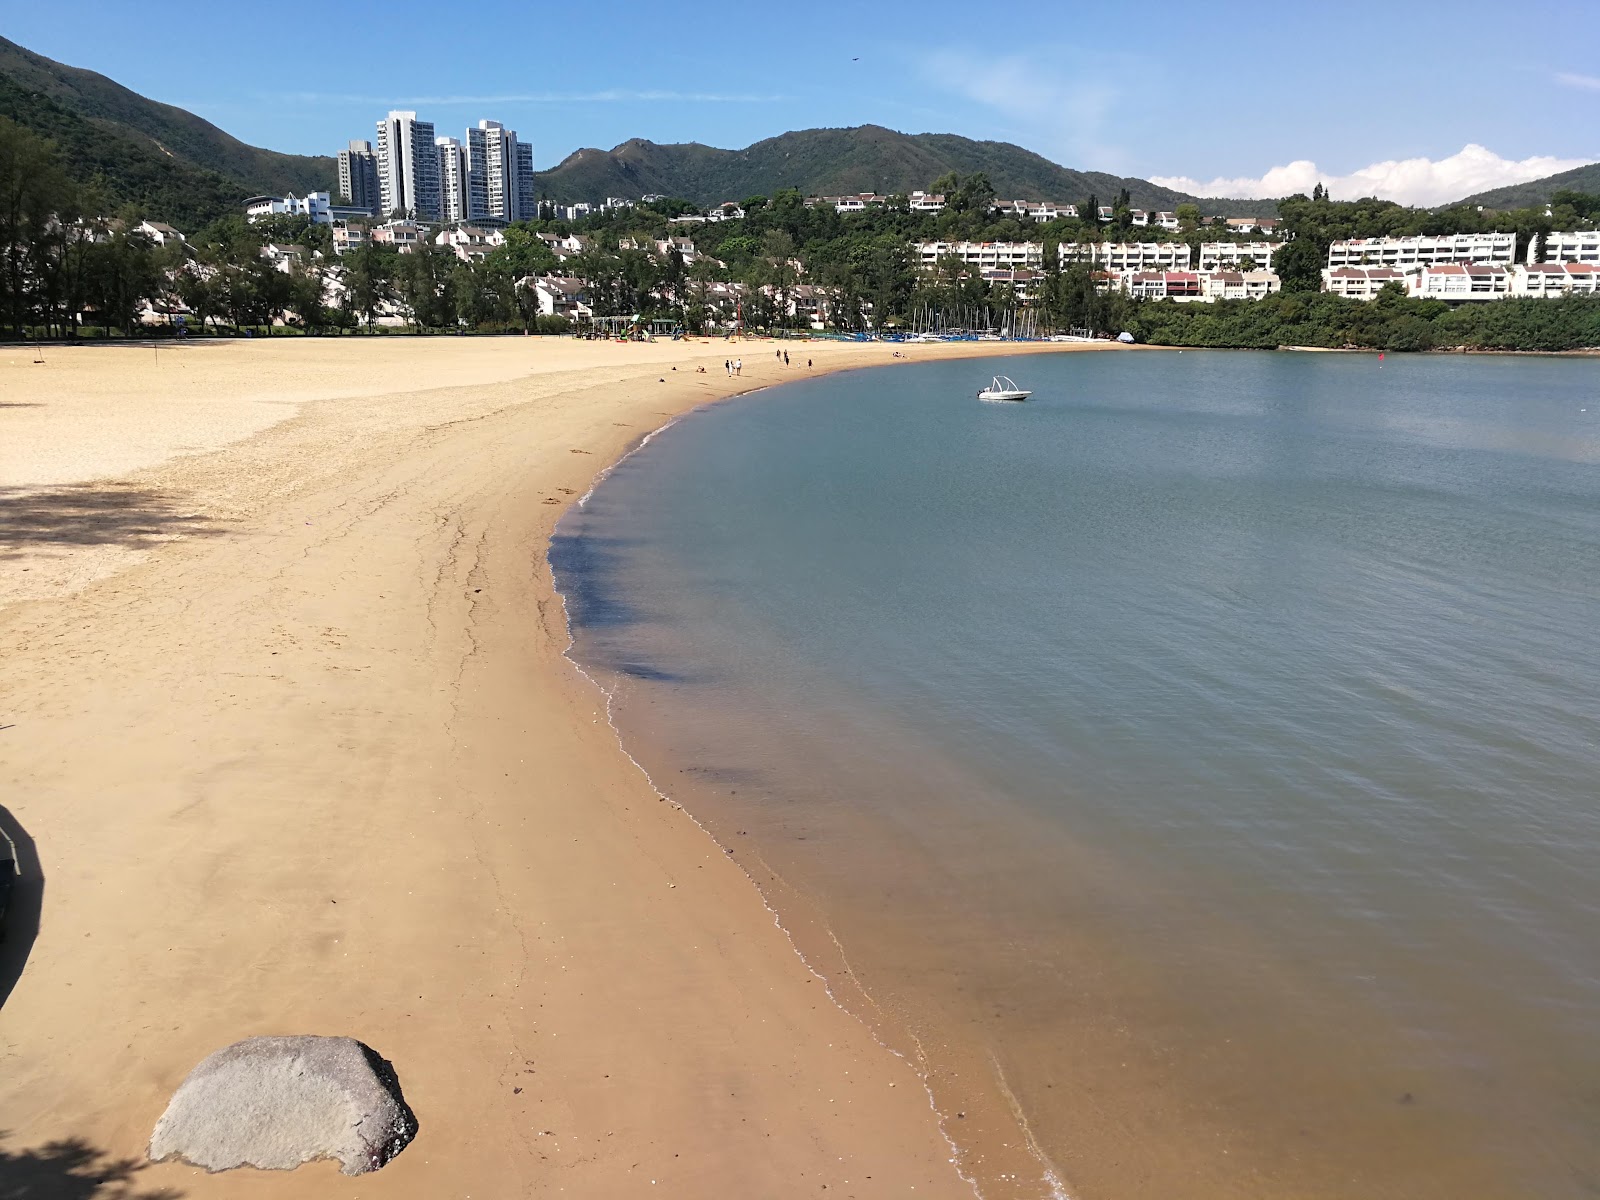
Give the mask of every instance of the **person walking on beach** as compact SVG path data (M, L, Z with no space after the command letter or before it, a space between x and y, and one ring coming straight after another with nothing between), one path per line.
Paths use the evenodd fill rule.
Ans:
M736 377L742 375L742 359L735 359L733 365L733 372Z
M809 357L807 360L807 368L810 369L812 368L812 361Z
M725 360L725 370L728 377L732 377L733 372L731 360Z
M777 349L775 352L775 357L780 359L783 357L783 353L781 349Z
M786 367L790 365L790 359L786 350L782 354L783 363Z

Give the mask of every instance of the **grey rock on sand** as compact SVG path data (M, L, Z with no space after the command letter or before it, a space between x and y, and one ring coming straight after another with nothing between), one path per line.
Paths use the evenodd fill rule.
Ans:
M401 1094L392 1066L364 1044L349 1037L265 1036L247 1039L213 1053L193 1069L175 1093L152 1134L148 1156L157 1162L177 1157L213 1172L248 1165L263 1169L288 1170L317 1159L338 1159L344 1174L355 1175L381 1169L416 1135L417 1121Z

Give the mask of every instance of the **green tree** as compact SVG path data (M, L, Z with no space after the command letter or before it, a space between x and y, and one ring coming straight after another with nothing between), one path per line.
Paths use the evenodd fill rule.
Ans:
M17 335L22 335L30 318L42 315L41 283L51 275L64 250L68 223L77 220L76 191L64 172L53 145L5 117L0 117L0 287L6 308L6 322Z
M1273 257L1273 266L1281 281L1283 292L1315 292L1321 290L1321 275L1326 259L1326 251L1319 248L1315 240L1295 238L1280 248Z

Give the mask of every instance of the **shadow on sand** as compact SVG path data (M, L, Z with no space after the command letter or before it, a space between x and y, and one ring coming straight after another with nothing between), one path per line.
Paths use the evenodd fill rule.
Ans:
M44 878L32 839L4 806L0 806L0 871L12 873L10 880L0 880L0 971L0 1008L4 1007L22 972L39 930L44 886Z
M114 545L138 548L180 536L215 535L223 531L205 518L181 507L177 497L157 490L125 485L77 485L44 488L0 487L0 560L44 547Z
M117 1159L76 1137L25 1150L10 1150L0 1144L0 1200L175 1200L183 1193L170 1189L139 1190L136 1176L150 1164L134 1159ZM6 1135L0 1131L0 1142Z

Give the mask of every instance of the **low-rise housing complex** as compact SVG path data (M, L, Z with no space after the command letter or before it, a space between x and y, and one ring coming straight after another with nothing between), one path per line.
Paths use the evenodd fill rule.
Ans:
M1037 268L1043 266L1043 244L1035 242L956 242L935 241L918 243L916 247L918 263L925 268L935 267L942 258L953 257L968 265L991 269Z
M1200 244L1200 261L1199 266L1201 270L1243 270L1248 262L1250 267L1271 271L1273 256L1284 246L1284 242L1253 241L1249 242L1205 242Z
M1281 290L1281 281L1278 275L1267 269L1246 271L1230 270L1218 270L1202 273L1202 291L1206 300L1226 299L1259 300Z
M1109 272L1122 273L1137 271L1188 270L1191 266L1192 250L1187 242L1089 243L1061 242L1058 251L1062 266L1073 262L1088 263Z
M1131 225L1138 227L1157 227L1169 230L1177 230L1181 225L1174 212L1151 212L1140 209L1132 209L1131 214Z
M1406 274L1408 292L1415 297L1459 302L1500 300L1511 295L1511 278L1509 269L1499 263L1438 263L1426 265Z
M1526 251L1526 261L1530 264L1537 262L1558 263L1600 263L1600 230L1567 232L1550 232L1542 238L1530 238Z
M1511 270L1511 295L1544 298L1557 298L1569 294L1600 294L1600 263L1580 262L1547 262L1518 265Z
M1404 273L1393 267L1340 267L1322 270L1322 290L1351 299L1372 300L1386 284L1394 283L1404 287L1406 280Z
M1327 267L1385 266L1402 268L1447 263L1494 263L1509 265L1515 261L1516 234L1494 232L1404 237L1360 238L1333 241L1329 246Z
M1182 301L1200 300L1203 296L1201 276L1195 272L1172 270L1162 271L1135 271L1121 277L1121 287L1132 297L1138 299L1172 299Z

